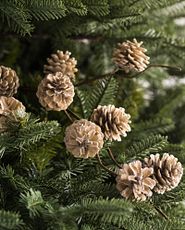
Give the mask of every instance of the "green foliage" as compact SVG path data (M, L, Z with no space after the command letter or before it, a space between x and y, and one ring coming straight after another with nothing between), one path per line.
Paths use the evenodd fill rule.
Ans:
M26 0L25 3L28 10L31 15L37 20L42 20L57 19L64 17L66 15L65 11L67 10L62 2L63 1L57 0L42 0L38 2L37 0L33 0L33 1Z
M185 29L175 20L184 17L185 2L181 0L100 0L0 0L0 7L0 60L1 64L15 69L20 79L20 87L16 96L25 106L31 117L27 116L19 122L9 124L9 129L0 135L0 229L5 230L11 229L40 230L127 230L167 230L184 229L185 223L184 219L185 211L184 205L185 195L185 176L176 188L163 194L155 194L145 202L139 202L124 199L116 188L115 174L110 174L99 164L96 158L78 159L68 152L63 141L66 127L79 117L89 119L93 111L99 105L106 105L113 104L117 107L124 107L126 113L131 114L131 132L119 142L114 141L105 143L99 154L103 164L117 173L117 166L110 156L107 148L111 148L113 155L120 165L139 159L142 160L151 154L173 154L185 166L185 126L184 117L185 109L184 78L185 70L184 66L185 58ZM42 108L35 94L39 83L44 76L43 67L48 57L58 49L64 51L69 50L78 62L74 85L76 94L72 103L67 111L71 118L63 111L58 112L52 111L47 112ZM135 75L125 74L121 71L117 71L112 58L112 53L116 43L134 39L143 41L143 45L147 50L151 65L144 71ZM175 67L182 67L181 72Z
M20 202L24 203L26 206L26 207L29 211L30 216L35 216L39 215L39 211L42 211L40 210L44 205L44 201L40 192L41 191L35 191L32 189L31 189L25 194L20 194L20 200L21 198Z
M0 6L1 18L4 22L6 20L9 27L11 27L13 31L20 33L22 34L20 35L30 34L30 33L33 29L33 27L34 26L30 25L30 17L28 13L26 12L21 0L18 4L18 1L8 0L3 0L0 2Z
M108 77L102 80L98 80L97 84L94 86L90 94L89 93L87 97L87 92L84 90L79 90L77 91L79 99L80 99L82 110L85 118L88 118L91 114L95 108L97 108L98 105L105 105L114 104L114 100L115 100L118 89L118 84L116 80L112 77Z
M148 155L157 153L162 150L163 150L166 145L167 147L168 141L167 143L167 138L160 135L153 135L146 137L141 140L136 142L132 145L126 150L126 155L129 155L129 160L132 155L134 159L137 158L137 159L139 158L143 159L144 157Z
M146 121L141 121L138 123L134 124L133 128L133 132L130 135L130 137L137 140L139 136L140 137L144 137L153 134L164 134L174 129L174 124L172 120L168 118L164 118L156 117L157 118L153 118Z
M23 226L23 221L21 219L20 215L14 212L7 211L3 210L0 210L0 220L1 220L0 224L0 228L3 230L12 230L21 229L22 224Z

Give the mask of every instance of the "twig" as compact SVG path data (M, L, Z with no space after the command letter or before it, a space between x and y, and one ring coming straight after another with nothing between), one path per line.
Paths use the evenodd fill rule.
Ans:
M79 116L69 109L65 110L75 118L75 119L80 120L81 118Z
M120 168L122 168L120 164L119 166L119 164L116 160L110 148L108 147L107 151L108 149L108 153L113 162Z
M73 123L73 120L67 111L68 110L64 110L65 113L69 120Z
M161 216L167 220L170 220L168 216L159 208L155 206L152 202L150 202L155 209Z
M182 71L182 68L177 66L171 66L160 64L152 64L147 67L149 68L154 67L158 67L172 69L178 71Z
M104 74L102 75L91 79L87 79L80 82L74 85L76 86L77 86L77 87L82 85L91 83L97 80L104 79L106 77L114 75L118 70L119 69L116 69L111 72L106 74Z
M109 172L111 174L115 176L117 176L117 174L105 166L102 162L98 153L96 157L98 161L98 162L102 168Z

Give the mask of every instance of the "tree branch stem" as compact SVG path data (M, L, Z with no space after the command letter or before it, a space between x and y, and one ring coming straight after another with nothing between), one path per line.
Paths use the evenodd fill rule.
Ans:
M99 164L102 168L111 174L115 176L116 176L118 175L103 164L99 155L98 153L96 157Z
M123 168L121 166L116 160L110 148L109 149L109 146L107 150L109 155L112 160L116 165L117 166L120 168Z

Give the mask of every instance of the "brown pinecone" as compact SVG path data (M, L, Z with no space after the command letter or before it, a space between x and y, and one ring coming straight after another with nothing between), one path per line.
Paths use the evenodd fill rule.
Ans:
M128 164L123 164L122 168L118 170L118 175L116 178L116 183L117 181L116 187L121 194L121 195L127 199L130 199L140 201L145 201L147 198L152 196L152 190L154 187L156 183L157 182L153 179L151 177L153 173L153 168L144 167L143 169L142 164L139 160L132 162Z
M10 97L17 93L17 90L19 86L19 79L16 73L13 69L4 66L0 66L0 96L5 96Z
M151 154L149 158L145 158L145 162L148 167L152 167L154 170L153 180L154 178L156 182L156 185L154 189L155 192L162 194L167 191L169 191L176 187L179 183L183 174L183 168L180 162L177 161L179 160L172 155L167 154L169 153L164 153L162 157L158 154L155 155Z
M121 136L127 136L127 132L131 131L131 128L129 124L130 123L132 122L128 119L130 119L130 115L125 113L125 109L120 107L121 108L117 108L113 105L103 106L99 105L93 112L91 117L91 121L100 126L102 131L104 134L104 138L111 141L114 140L121 141Z
M3 132L7 130L10 122L17 122L22 118L26 115L24 114L26 114L24 105L19 101L12 97L10 97L0 96L0 131Z
M113 55L113 60L117 66L121 69L125 71L125 73L130 73L131 71L135 71L140 72L144 71L149 63L149 59L151 59L144 53L148 50L140 46L144 43L142 42L137 42L136 38L135 40L134 38L133 41L134 42L128 41L122 43L118 43L118 48L114 50Z
M76 121L66 129L64 141L66 146L67 150L71 153L76 157L83 158L91 158L98 154L101 149L102 148L104 143L103 140L103 134L101 131L100 127L93 123L87 120L83 119Z
M41 105L47 110L52 110L57 111L66 110L73 101L74 93L74 87L70 79L67 75L62 74L61 72L57 72L56 74L48 74L40 83L36 94L38 98Z
M50 58L47 59L48 65L44 65L44 73L48 74L51 73L61 72L65 75L67 75L72 79L74 79L75 75L75 74L78 70L76 67L77 63L76 59L70 57L71 53L68 51L65 52L58 50L56 54L52 54Z

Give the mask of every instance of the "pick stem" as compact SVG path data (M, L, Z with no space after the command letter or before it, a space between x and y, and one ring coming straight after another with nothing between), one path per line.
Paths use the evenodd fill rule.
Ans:
M123 168L121 166L116 160L110 148L109 149L109 146L107 150L109 155L112 160L116 165L117 166L120 168Z
M115 176L116 176L118 175L103 164L99 155L98 153L96 157L98 162L102 168L111 174Z

